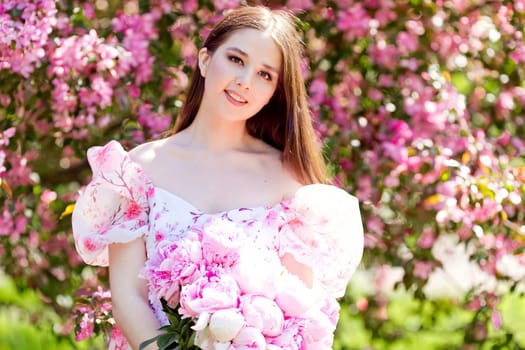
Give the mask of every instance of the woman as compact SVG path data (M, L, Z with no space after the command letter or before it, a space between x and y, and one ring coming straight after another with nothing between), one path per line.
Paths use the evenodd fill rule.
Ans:
M143 144L127 153L115 140L103 147L93 147L87 152L94 178L78 199L73 215L73 230L78 251L87 263L109 267L113 314L119 329L131 347L136 350L142 342L158 334L160 325L167 323L159 304L141 271L162 240L184 240L190 227L204 225L216 218L225 218L243 230L252 243L263 245L277 256L282 267L301 282L304 287L322 297L326 317L330 335L314 333L314 318L302 322L293 341L329 349L337 320L333 302L343 295L348 280L361 260L363 245L362 225L357 200L343 191L329 185L322 156L315 140L300 67L301 43L291 15L261 7L242 7L229 13L213 28L200 51L186 101L172 133L168 137ZM292 348L291 339L263 332L265 348ZM241 344L237 337L231 344Z

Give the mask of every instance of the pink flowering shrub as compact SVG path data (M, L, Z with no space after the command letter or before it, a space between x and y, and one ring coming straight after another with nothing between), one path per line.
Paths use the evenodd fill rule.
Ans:
M342 301L343 311L360 318L370 333L371 344L411 333L393 323L388 294L392 288L404 289L419 301L427 302L438 311L452 307L470 312L461 342L471 347L486 345L523 347L500 313L500 301L508 292L523 293L525 273L525 135L524 38L525 4L523 0L510 2L353 0L307 1L266 1L269 6L293 9L302 20L300 28L304 33L306 59L303 63L317 132L323 141L336 184L359 196L365 225L366 247L362 269L372 285L357 299L349 293ZM90 177L84 152L90 146L118 138L128 147L163 134L172 124L185 98L184 93L200 44L222 12L240 5L238 0L75 1L9 0L0 3L0 264L21 290L32 288L61 316L53 328L58 338L72 333L72 314L77 318L77 339L104 333L113 323L107 300L107 270L85 267L74 250L69 217L78 192ZM186 246L182 252L184 265L169 263L165 271L183 276L188 283L202 279L199 263L206 258L231 267L235 263L223 258L236 249L215 236L202 247ZM236 337L261 341L260 329L272 335L276 323L265 324L267 318L275 319L274 306L264 300L250 300L251 306L218 316L216 321L241 316L250 323ZM286 318L282 324L281 342L299 337L302 326ZM249 269L235 267L234 279L246 281L240 288L258 288ZM179 294L180 286L163 284L158 279L159 295L184 299L194 294ZM196 304L184 301L186 313L193 316ZM283 293L275 302L281 307L291 299ZM317 315L319 330L331 320ZM162 253L165 259L174 252L168 243ZM214 256L216 246L222 246L228 254ZM342 346L343 335L336 335L335 349ZM428 330L433 325L421 325L419 330ZM338 312L333 304L325 309ZM81 296L72 297L78 289Z
M57 10L55 1L49 0L29 1L21 0L5 0L0 5L0 69L6 69L19 74L26 78L41 64L41 60L45 57L47 46L50 40L50 35L56 24L56 18Z

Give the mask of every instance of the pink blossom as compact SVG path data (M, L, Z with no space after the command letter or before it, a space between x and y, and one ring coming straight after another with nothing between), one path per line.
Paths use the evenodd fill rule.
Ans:
M408 142L412 139L414 135L413 131L406 121L400 120L390 120L387 127L388 131L387 133L390 137L391 142L398 144L404 144Z
M424 34L425 32L425 28L423 22L420 20L409 19L411 20L406 21L405 25L408 31L409 32L415 35L420 36Z
M104 80L101 76L94 76L91 82L91 88L97 92L99 98L98 102L101 108L105 108L111 105L112 101L111 99L113 94L113 89L108 81Z
M7 107L11 102L11 97L9 95L0 93L0 105Z
M135 84L138 85L149 81L151 78L154 59L149 52L149 41L158 37L157 29L154 24L161 14L154 11L143 15L137 15L125 16L121 14L117 17L113 19L112 23L115 31L125 34L122 45L125 50L129 52L132 59L129 63L135 70Z
M4 203L4 207L2 211L2 215L0 218L0 237L2 236L6 236L12 233L13 222L12 221L12 214L10 210L8 210L7 201Z
M160 133L166 131L171 122L171 117L168 115L164 115L160 113L153 112L150 104L145 103L139 107L138 118L138 122L143 126L147 128L152 135L160 135Z
M79 341L90 338L93 334L94 328L94 322L93 315L88 313L85 313L82 318L80 322L80 331L76 335L74 340Z
M311 0L288 0L286 4L288 8L292 10L293 11L303 11L311 9L313 6L313 1Z
M424 249L426 249L431 248L434 243L435 239L435 235L434 230L433 228L425 227L427 228L423 229L422 233L418 239L417 242L418 246Z
M16 128L14 127L10 127L1 132L0 133L0 146L7 146L9 143L9 139L13 137L16 133Z
M215 8L216 11L220 12L225 10L232 9L238 7L241 1L239 0L213 0L213 4Z
M467 0L451 0L451 5L458 13L462 13L463 12L470 6L470 2Z
M381 91L377 89L370 89L368 92L368 96L374 101L380 101L383 99L383 95Z
M497 101L496 106L500 111L503 110L510 110L514 109L516 105L514 101L514 97L511 91L503 91L502 94L501 92Z
M524 13L525 13L525 0L516 0L513 2L514 8L517 12Z
M411 58L407 59L402 59L400 62L400 67L406 68L409 70L413 71L417 71L420 65L420 63L418 59L414 58Z
M14 229L12 233L13 234L20 234L26 231L26 226L28 222L28 220L25 216L21 215L20 215L16 217L14 224Z
M379 26L385 26L390 22L395 21L398 17L398 15L391 9L394 5L392 1L388 0L389 1L381 0L382 5L377 11L374 18L378 23Z
M362 176L358 181L358 187L357 196L361 201L370 200L372 196L373 192L372 187L372 178L369 176Z
M48 43L49 36L56 24L56 19L57 9L54 1L48 0L36 1L19 0L17 1L10 1L0 4L0 69L10 69L14 72L18 73L27 78L33 72L35 68L40 66L42 60L46 55L46 47ZM11 16L15 7L21 13L15 17Z
M182 6L182 7L184 14L189 15L193 14L196 11L198 7L198 1L196 0L184 0Z
M408 151L406 147L398 145L388 142L384 142L382 145L383 150L385 155L393 159L396 163L400 164L404 164L407 163L408 159Z
M368 304L368 299L362 297L356 300L356 306L359 311L363 312L367 310L368 308L369 302Z
M492 310L491 317L491 319L494 329L499 330L501 327L503 323L502 316L500 312L496 310Z
M376 273L375 280L375 284L377 292L385 294L391 292L394 288L396 284L401 281L405 272L402 268L383 264L377 268Z
M424 280L425 279L427 279L429 275L433 268L433 264L429 262L423 261L417 261L415 264L414 270L413 272L414 276Z
M375 44L368 46L367 50L372 61L380 66L389 70L394 70L397 64L400 53L399 49L393 45L389 44L388 45L384 39L379 39Z
M128 342L116 324L115 324L112 331L111 336L111 347L107 350L124 350L129 348Z
M92 20L95 18L95 13L93 5L90 3L88 2L83 4L83 11L84 15L87 19Z
M327 95L327 90L328 88L325 79L322 77L318 77L312 81L309 87L309 94L310 104L313 106L318 105L325 102Z
M365 10L360 3L355 3L348 7L343 11L339 12L338 17L336 24L337 28L344 33L345 37L349 40L355 40L356 38L360 38L364 36L368 33L369 29L370 22L370 18Z
M393 79L391 75L387 74L382 74L379 76L378 85L380 87L389 87L393 85Z
M399 32L396 39L397 44L400 49L400 53L403 55L407 55L417 50L419 45L418 39L417 35L411 34L413 33L403 32Z
M76 133L76 137L85 137L82 133L73 128L83 129L86 125L94 124L97 109L104 109L112 104L114 89L120 78L124 77L132 68L130 64L130 54L118 45L115 38L104 39L99 37L96 31L90 30L88 34L78 37L74 36L58 41L50 56L50 65L47 72L53 77L54 88L52 95L54 102L52 106L55 112L53 116L55 127L59 128L66 132ZM87 84L78 86L76 82L85 80ZM73 113L77 113L79 117L73 120Z

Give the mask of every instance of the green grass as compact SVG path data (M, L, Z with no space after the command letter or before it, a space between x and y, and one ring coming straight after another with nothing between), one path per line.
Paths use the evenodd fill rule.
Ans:
M73 349L86 350L101 350L106 348L101 337L95 339L79 342L75 342L73 334L66 336L60 336L55 332L54 328L60 326L60 319L49 306L41 302L37 295L33 291L27 290L22 292L18 291L12 279L0 273L0 350L69 350Z
M411 297L409 293L397 292L392 295L388 308L388 319L384 322L380 331L380 336L374 335L377 329L369 329L360 315L355 309L343 306L334 346L334 350L437 350L462 349L464 340L465 328L470 322L475 313L461 309L446 301L436 304L426 300L421 301ZM489 340L483 345L471 350L512 350L525 349L525 296L514 293L510 293L503 296L498 307L502 314L503 322L503 327L497 331L490 325L488 331ZM516 344L513 348L503 344L507 337L511 337Z

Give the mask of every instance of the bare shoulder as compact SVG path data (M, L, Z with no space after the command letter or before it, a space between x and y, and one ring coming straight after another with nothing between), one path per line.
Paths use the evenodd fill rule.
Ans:
M269 159L268 163L273 163L272 165L268 164L267 169L273 169L271 170L274 174L275 184L281 194L283 199L291 197L295 194L298 189L305 185L299 180L299 177L291 167L282 160L282 151L272 148L267 154Z
M287 167L283 165L284 172L282 182L282 191L283 195L282 198L289 198L293 197L298 190L305 185L299 181L295 173L291 169L287 169Z
M282 151L271 146L259 140L259 142L251 154L256 154L257 156L251 158L258 164L257 167L261 173L266 173L265 179L272 179L268 182L272 184L272 191L279 193L282 199L292 197L295 192L304 185L300 182L298 177L292 168L283 162Z
M155 159L157 153L162 149L166 142L165 139L160 139L140 144L128 152L132 160L142 166L149 164Z

